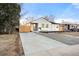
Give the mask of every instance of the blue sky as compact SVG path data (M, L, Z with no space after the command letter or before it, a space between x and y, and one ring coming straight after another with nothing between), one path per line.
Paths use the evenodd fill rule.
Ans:
M30 16L33 17L37 18L37 17L49 15L54 15L55 17L56 22L59 22L63 20L68 21L77 21L75 22L79 21L79 4L75 3L77 4L73 3L75 4L69 3L24 3L26 4L22 4L21 7L21 14L25 14L24 13L26 14L21 18L26 18Z

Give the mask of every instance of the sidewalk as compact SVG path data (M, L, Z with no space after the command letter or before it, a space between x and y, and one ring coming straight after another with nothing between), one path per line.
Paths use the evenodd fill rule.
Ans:
M43 35L39 35L35 33L30 32L32 33L20 33L20 38L21 36L22 43L24 50L24 52L26 56L30 56L34 54L37 55L35 54L39 54L35 52L39 52L42 51L42 52L46 50L53 49L51 48L56 48L61 47L59 48L63 47L67 47L68 45L62 43L55 40L51 39L47 37L41 36ZM51 55L49 53L45 53L45 55ZM41 55L42 57L42 54Z

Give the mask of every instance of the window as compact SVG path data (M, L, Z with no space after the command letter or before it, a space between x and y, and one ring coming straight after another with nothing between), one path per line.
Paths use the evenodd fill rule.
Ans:
M42 28L44 28L44 24L42 24Z
M46 24L46 28L48 28L48 24Z

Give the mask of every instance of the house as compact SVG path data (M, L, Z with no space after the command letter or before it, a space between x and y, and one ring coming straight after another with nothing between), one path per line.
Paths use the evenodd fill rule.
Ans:
M40 18L36 20L32 19L34 18L29 18L29 20L28 21L24 21L24 23L23 24L19 26L19 32L31 32L35 31L44 32L68 32L66 31L70 32L74 32L73 31L75 32L79 32L79 24L72 23L68 22L58 23L56 23L43 17Z
M32 22L31 21L32 29L31 31L40 31L45 32L46 31L50 32L55 31L64 31L63 25L58 23L56 23L52 21L46 19L42 17L37 20Z
M67 31L72 32L79 32L79 24L75 23L64 22L62 23L64 27L64 31L67 32Z
M26 32L39 31L46 32L59 31L65 31L62 29L64 29L63 25L58 23L56 23L52 21L48 20L43 17L40 18L36 20L32 20L23 24L24 25L20 25L19 31L22 32Z
M36 20L30 20L23 23L25 24L21 25L20 24L19 31L22 32L31 32L35 31L44 32L61 32L74 31L79 31L79 24L71 23L66 22L62 23L56 23L43 17L40 18Z

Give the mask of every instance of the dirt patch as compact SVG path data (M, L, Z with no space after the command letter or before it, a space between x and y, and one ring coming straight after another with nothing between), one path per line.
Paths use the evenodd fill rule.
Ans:
M4 35L0 35L0 55L3 56L15 56L24 55L22 47L20 38L19 34L2 34Z

